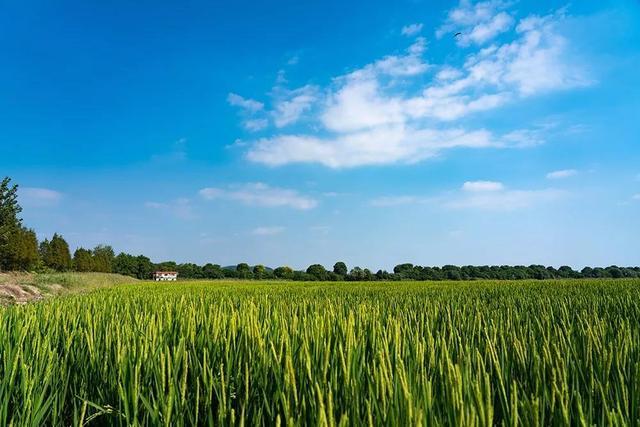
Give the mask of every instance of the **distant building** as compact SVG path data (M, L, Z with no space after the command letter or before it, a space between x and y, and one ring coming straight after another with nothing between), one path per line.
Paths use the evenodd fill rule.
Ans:
M178 274L177 272L169 271L155 271L153 274L153 279L156 281L176 281L177 279Z

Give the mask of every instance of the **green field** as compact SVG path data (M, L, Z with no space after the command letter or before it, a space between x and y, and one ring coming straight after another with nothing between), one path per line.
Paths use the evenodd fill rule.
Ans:
M0 307L0 425L79 425L196 425L526 425L637 425L640 421L640 280L542 282L336 283L217 282L137 283L64 296L22 306Z

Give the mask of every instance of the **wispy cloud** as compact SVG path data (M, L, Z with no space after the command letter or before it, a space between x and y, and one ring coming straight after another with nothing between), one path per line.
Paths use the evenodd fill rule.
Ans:
M632 198L634 200L640 200L640 193L633 195Z
M187 138L180 138L172 144L171 148L167 152L160 154L154 154L151 158L151 162L164 163L172 163L185 161L187 158Z
M285 231L285 227L279 226L261 226L252 230L251 234L258 236L271 236L283 233Z
M332 168L353 167L367 165L380 165L399 162L414 163L435 156L443 149L458 147L477 148L498 146L491 138L491 134L484 130L469 132L459 129L441 131L426 129L414 129L397 126L389 126L347 134L325 139L307 135L290 135L258 140L247 154L249 160L273 166L278 166L290 163L319 163Z
M574 169L563 169L565 170L560 170L554 171L547 173L546 178L548 179L555 180L567 178L574 176L578 174L578 171Z
M500 182L490 181L468 181L463 184L462 189L468 192L479 192L496 191L500 191L504 189L504 185Z
M422 23L415 23L408 25L404 26L401 30L401 34L410 37L418 34L422 31L423 25Z
M537 205L554 201L563 197L566 193L559 190L552 189L532 190L512 190L507 189L499 191L469 193L456 197L451 200L446 202L444 206L456 209L474 209L500 211L510 211L532 207Z
M456 42L462 46L467 46L471 44L481 45L493 39L500 34L509 30L514 25L514 18L504 10L510 5L506 2L498 0L493 0L475 3L467 0L461 0L458 6L448 12L446 21L436 32L436 36L440 38L448 34L452 35L460 33L456 38Z
M63 194L58 191L46 188L30 187L20 187L18 195L21 204L25 206L42 207L57 205L63 198Z
M260 102L253 99L245 98L237 94L233 93L229 93L227 99L230 105L234 106L239 107L251 113L258 112L264 108L264 103Z
M190 199L186 198L179 198L166 202L159 202L151 201L145 202L145 207L167 213L181 219L187 220L195 218L192 205Z
M332 168L341 168L399 163L413 163L436 156L452 148L527 147L543 144L548 127L518 128L498 136L486 129L471 129L456 123L467 116L496 109L540 94L588 85L593 83L581 65L567 54L569 43L558 31L559 24L566 18L563 11L544 16L531 15L517 22L507 10L509 3L495 1L473 4L464 1L450 13L443 27L454 25L469 27L468 43L475 45L485 43L501 34L510 40L480 48L468 53L460 66L428 64L423 58L428 45L423 37L418 37L404 52L385 56L347 74L335 77L330 85L324 88L308 85L290 91L277 86L272 92L273 106L269 113L277 130L266 137L248 142L247 158L252 161L274 166L296 163L319 163ZM294 123L301 124L295 133L283 133L282 129ZM425 74L434 68L433 76L425 82Z
M310 110L312 104L318 100L318 88L312 85L307 85L294 90L289 90L282 88L277 88L273 114L276 127L280 128L296 122L306 111Z
M427 204L443 208L460 210L465 209L493 211L501 211L505 212L523 209L559 200L566 196L566 192L550 188L533 190L515 189L510 189L500 182L488 181L468 181L463 184L459 191L450 192L434 196L420 196L410 195L381 197L370 201L371 205L377 207L391 207L405 205Z
M229 93L227 99L228 103L233 106L240 108L242 118L243 116L242 124L245 129L252 132L260 131L268 126L269 122L264 116L264 103L252 99L246 98L234 93Z
M263 118L259 119L248 119L243 122L243 125L247 130L252 131L258 131L264 129L269 126L268 125L268 120Z
M297 190L273 187L263 183L246 183L248 184L235 185L224 188L208 187L200 190L199 194L203 199L208 200L222 199L236 201L249 205L269 207L286 207L301 210L307 210L315 208L318 204L318 201L310 197L302 195Z

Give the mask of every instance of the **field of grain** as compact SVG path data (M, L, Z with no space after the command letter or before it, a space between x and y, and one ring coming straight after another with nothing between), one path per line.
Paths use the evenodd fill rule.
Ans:
M0 307L0 425L83 425L456 425L637 425L640 421L640 280L542 282L336 283L219 282L137 283L55 298L22 306Z

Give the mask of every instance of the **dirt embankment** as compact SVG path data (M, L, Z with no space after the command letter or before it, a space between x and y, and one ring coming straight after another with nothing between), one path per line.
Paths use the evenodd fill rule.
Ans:
M24 304L31 301L41 300L47 296L56 294L63 286L52 284L52 286L40 287L35 285L36 282L32 274L24 273L0 273L0 304Z
M136 282L137 280L132 278L115 274L97 273L61 273L39 274L9 272L0 274L0 305L22 304L43 299L49 297L71 292L81 292L95 288Z

